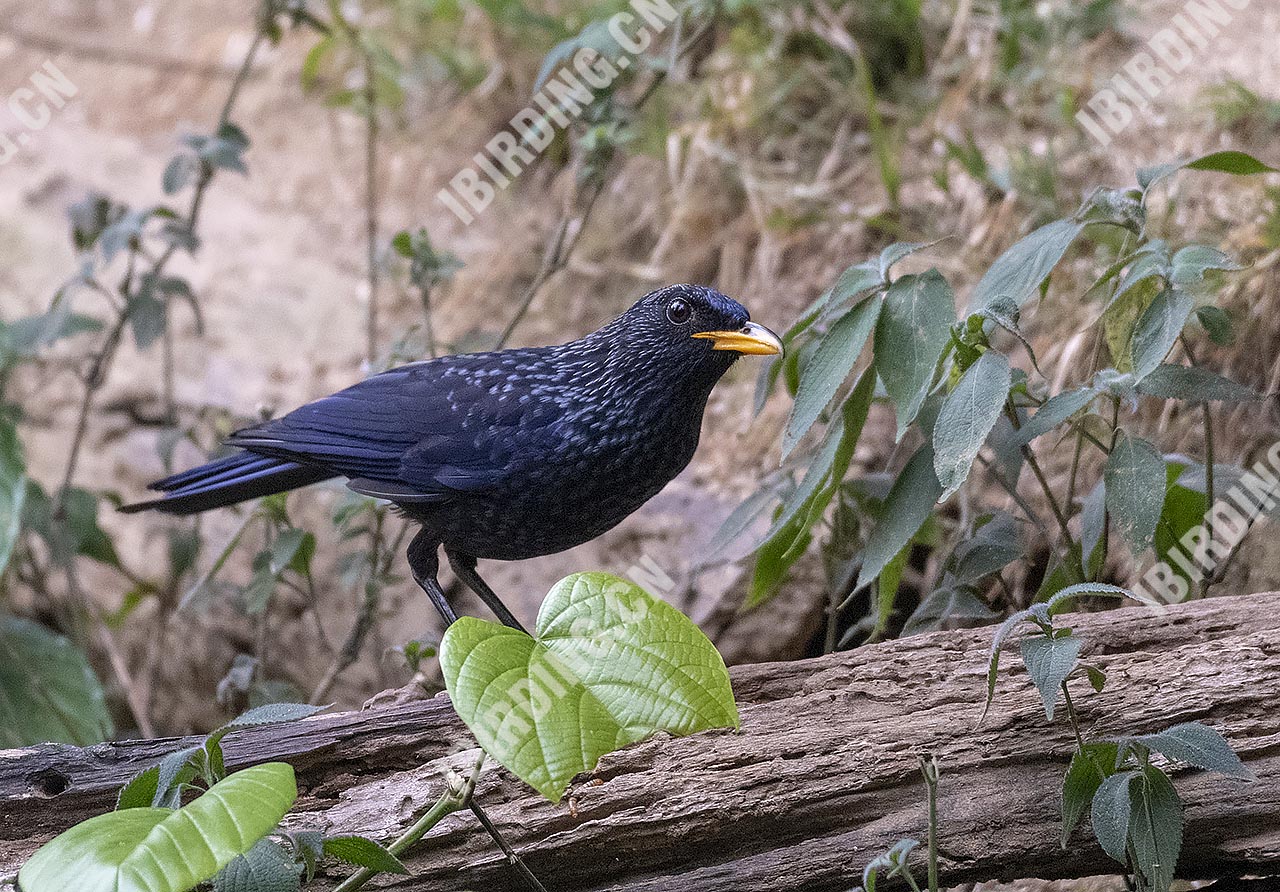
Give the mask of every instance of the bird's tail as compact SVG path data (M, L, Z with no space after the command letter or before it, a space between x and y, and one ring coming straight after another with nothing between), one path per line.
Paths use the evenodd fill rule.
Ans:
M297 488L337 476L325 469L259 455L246 451L213 461L153 483L148 488L166 493L163 498L122 506L120 511L130 513L151 509L177 515L187 515Z

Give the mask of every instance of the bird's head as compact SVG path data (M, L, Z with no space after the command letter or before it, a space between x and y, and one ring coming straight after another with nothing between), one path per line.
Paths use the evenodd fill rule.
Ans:
M783 349L782 341L768 328L750 321L749 312L739 303L709 287L679 284L654 291L642 298L608 328L630 354L643 353L671 371L713 383L742 355L780 355Z

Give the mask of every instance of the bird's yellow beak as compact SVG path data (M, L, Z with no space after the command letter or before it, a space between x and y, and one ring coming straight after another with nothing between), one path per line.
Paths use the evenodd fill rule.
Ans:
M713 340L713 350L724 350L753 355L782 355L783 345L779 337L766 327L749 321L742 329L733 331L717 331L695 332L690 336Z

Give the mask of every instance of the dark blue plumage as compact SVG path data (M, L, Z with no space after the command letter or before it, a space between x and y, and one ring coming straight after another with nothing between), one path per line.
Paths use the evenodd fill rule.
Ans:
M189 514L341 475L353 490L392 501L423 527L410 556L419 582L441 544L471 587L475 558L519 559L560 551L598 536L638 508L686 466L696 449L703 412L712 387L741 353L780 353L778 338L750 321L745 308L712 289L679 284L652 293L592 335L564 345L449 356L392 369L275 419L236 432L228 442L244 451L152 484L165 498L127 507Z

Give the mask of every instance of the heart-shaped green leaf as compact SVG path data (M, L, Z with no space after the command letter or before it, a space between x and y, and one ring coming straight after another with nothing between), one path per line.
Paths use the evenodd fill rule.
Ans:
M448 628L440 648L441 665L455 709L487 752L550 800L558 802L574 775L593 768L601 756L662 730L679 736L706 729L738 726L738 715L724 662L709 640L687 616L632 583L605 573L578 573L559 581L542 604L533 636L474 617L462 617Z
M208 879L270 832L289 809L297 795L293 769L286 763L268 763L241 770L218 783L183 809L132 808L94 817L67 830L41 848L20 871L19 881L24 892L183 892Z

